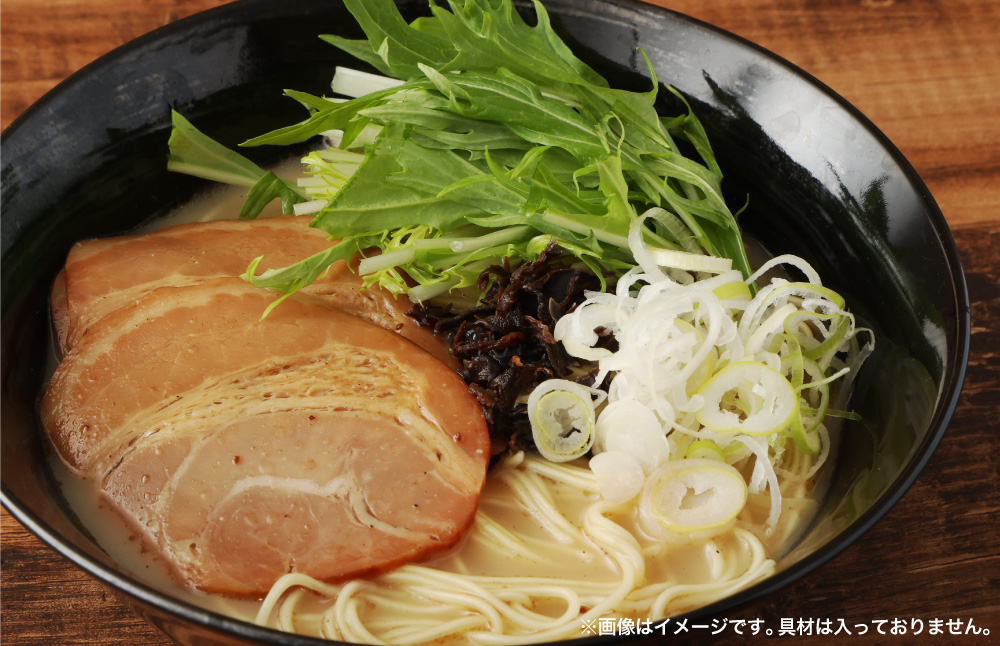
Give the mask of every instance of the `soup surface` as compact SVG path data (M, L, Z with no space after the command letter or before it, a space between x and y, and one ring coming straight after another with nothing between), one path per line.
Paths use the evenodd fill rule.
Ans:
M584 460L557 465L531 455L512 454L503 459L488 475L474 524L461 543L448 554L421 564L406 565L378 576L332 585L295 573L281 579L265 599L249 600L201 592L179 583L166 565L99 495L98 488L82 484L56 459L52 464L69 501L85 525L116 562L151 585L197 605L232 616L293 631L358 642L434 643L456 640L477 642L479 634L504 634L496 643L535 641L579 636L585 623L605 615L636 622L672 615L713 601L768 576L808 523L822 487L810 473L814 459L804 455L788 464L781 485L781 520L777 527L763 530L771 508L767 493L750 493L747 505L730 529L705 540L672 542L652 539L637 524L635 508L604 503L594 476ZM178 223L224 219L237 212L244 195L237 189L220 189L147 226L147 231ZM291 175L298 163L291 163L278 172Z

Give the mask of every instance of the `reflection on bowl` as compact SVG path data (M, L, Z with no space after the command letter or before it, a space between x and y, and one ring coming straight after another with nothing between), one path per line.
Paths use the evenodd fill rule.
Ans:
M935 449L956 404L968 350L968 300L956 251L944 220L913 170L890 143L850 106L795 68L748 43L680 15L625 0L552 0L546 4L558 29L587 61L618 84L642 89L645 66L636 49L641 46L660 75L687 96L705 125L724 173L729 204L750 202L740 221L771 252L803 255L876 333L878 347L860 375L852 405L867 422L847 422L829 491L816 521L773 576L733 596L691 613L692 618L714 616L756 601L828 560L878 520L904 492ZM307 36L322 31L359 37L343 7L322 0L238 2L173 24L121 48L70 78L28 111L3 134L3 397L2 464L4 505L44 541L113 588L163 632L182 644L321 643L310 638L289 636L207 612L135 580L106 556L68 509L48 469L36 411L48 351L47 294L53 278L74 240L129 230L189 199L202 185L198 180L165 172L169 108L177 108L226 145L300 118L299 105L280 96L286 86L322 94L334 66L345 62L339 51ZM405 14L417 16L427 3L401 2ZM256 162L268 162L269 150L255 148ZM680 109L660 92L665 113Z

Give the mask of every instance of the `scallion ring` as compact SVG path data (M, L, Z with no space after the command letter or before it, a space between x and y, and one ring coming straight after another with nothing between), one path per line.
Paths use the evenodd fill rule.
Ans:
M705 402L695 415L700 423L713 431L721 433L741 433L752 436L766 436L779 432L787 427L796 408L797 395L785 376L762 363L750 361L742 361L727 366L712 376L699 391Z
M553 462L565 462L581 457L589 451L595 439L595 404L593 398L595 392L603 394L571 381L551 378L538 386L530 394L527 403L529 419L535 444L542 456Z
M674 534L696 534L700 536L724 531L742 510L747 500L747 488L745 480L735 468L719 460L707 459L683 459L669 462L650 475L641 493L639 507L639 521L644 530L656 537L667 538Z

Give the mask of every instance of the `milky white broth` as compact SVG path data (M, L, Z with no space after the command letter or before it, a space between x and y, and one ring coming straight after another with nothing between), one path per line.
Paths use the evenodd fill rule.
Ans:
M259 601L233 599L201 592L178 584L154 547L144 543L140 533L122 519L100 495L98 487L69 473L55 455L51 458L52 469L72 510L110 557L143 582L170 595L209 610L253 622L260 606ZM515 556L505 557L501 562L477 542L466 540L434 564L444 569L468 573L513 576L564 576L568 570L581 579L611 582L620 576L613 562L592 545L565 545L548 539L534 517L522 508L505 502L508 496L505 482L493 472L488 476L481 510L506 528L538 540L544 565ZM727 538L717 542L673 547L647 559L647 578L670 577L680 583L697 583L707 579ZM235 217L246 196L245 188L223 187L205 194L135 231L140 233L175 224ZM779 558L793 546L816 508L815 498L804 496L803 490L813 488L816 483L806 483L783 492L783 509L780 523L775 533L763 540L771 559ZM558 506L571 518L596 500L595 495L565 488L557 489ZM767 516L769 505L766 493L749 496L746 512L759 527ZM331 601L310 595L299 607L320 613ZM301 167L296 159L277 168L278 175L293 178ZM753 242L747 245L752 262L767 256L761 247ZM274 200L260 217L280 214L280 202ZM310 633L315 627L307 617L296 628ZM50 374L56 367L54 343L49 362ZM682 605L670 609L677 612L691 609ZM615 519L627 526L635 519Z

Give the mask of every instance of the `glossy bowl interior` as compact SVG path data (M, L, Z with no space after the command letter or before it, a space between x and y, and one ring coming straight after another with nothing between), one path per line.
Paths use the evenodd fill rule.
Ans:
M749 43L684 16L628 0L549 0L546 4L558 29L581 55L617 85L645 89L645 66L636 47L643 48L660 76L688 96L708 132L724 172L731 206L750 202L740 221L771 253L795 253L808 259L878 337L877 350L861 373L851 406L863 413L872 431L846 428L828 492L816 522L771 578L689 616L717 616L753 601L803 575L842 550L881 517L906 490L934 450L954 410L965 370L969 336L968 298L956 249L944 220L925 187L897 150L855 109L800 70ZM36 407L44 382L49 338L48 289L71 244L81 238L124 232L189 199L204 183L165 171L170 107L178 109L202 129L228 144L305 117L299 105L281 94L285 87L323 94L335 65L352 61L314 36L320 33L362 36L344 7L328 0L244 0L174 23L109 54L68 79L21 116L2 136L2 503L45 542L118 591L167 634L182 644L323 643L256 627L196 608L132 578L105 555L66 507L47 467ZM426 9L426 2L403 0L400 7L413 18ZM249 154L264 163L282 152L251 148ZM679 106L661 91L664 113L678 113ZM588 642L625 640L608 637L582 640Z

